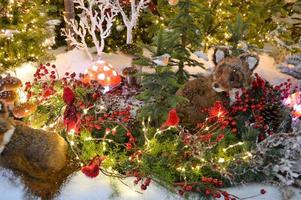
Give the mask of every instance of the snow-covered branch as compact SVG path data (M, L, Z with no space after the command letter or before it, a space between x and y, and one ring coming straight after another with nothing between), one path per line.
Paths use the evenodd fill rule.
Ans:
M82 12L78 16L78 21L74 19L70 20L65 19L65 21L71 28L71 30L64 29L63 33L67 38L68 41L74 46L85 51L91 60L93 60L93 57L89 50L87 42L87 37L90 36L95 47L97 51L97 56L100 57L104 49L105 39L111 34L111 30L115 16L118 14L119 10L116 5L109 0L87 0L89 1L81 0L74 0L74 4L76 5L76 9L80 10Z
M131 4L131 9L128 14L124 11L124 8L120 4L120 0L111 0L114 1L117 6L122 17L124 23L127 28L127 44L131 44L132 42L133 37L132 34L133 28L135 28L137 24L140 14L143 9L147 8L151 0L129 0Z

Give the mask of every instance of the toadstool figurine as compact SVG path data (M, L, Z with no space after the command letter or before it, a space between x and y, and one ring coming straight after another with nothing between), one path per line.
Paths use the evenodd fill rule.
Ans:
M106 88L111 89L117 86L121 83L121 78L118 74L114 69L112 65L106 62L106 61L101 60L96 62L86 70L83 77L82 82L87 83L88 83L91 81L97 81L102 87Z
M20 88L22 86L22 82L18 78L10 76L10 74L9 74L4 78L3 79L0 75L0 101L1 101L7 105L11 105L12 104L16 101L18 96L16 92L16 90Z
M18 96L16 92L14 91L4 91L0 92L0 101L4 102L6 105L10 105L14 104L14 103L17 99Z
M3 79L0 75L0 91L14 91L18 89L22 86L22 84L21 80L15 77L13 77L9 74L4 78Z
M35 112L37 108L37 105L33 103L27 102L25 103L23 103L18 105L13 108L12 112L14 116L15 117L20 119L21 118L27 117Z

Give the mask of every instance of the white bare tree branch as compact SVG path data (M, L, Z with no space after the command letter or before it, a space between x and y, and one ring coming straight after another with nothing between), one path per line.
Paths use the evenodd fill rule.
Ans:
M148 2L149 4L151 0L130 0L131 5L131 9L127 16L127 14L124 10L124 9L120 4L120 0L110 0L112 1L116 4L122 17L124 23L127 28L127 44L131 44L132 42L133 37L132 34L133 29L137 26L138 19L142 10L148 7Z
M78 21L74 19L70 20L65 19L65 22L73 29L71 30L63 29L63 33L66 37L69 42L77 48L85 51L91 60L93 60L93 57L89 50L87 43L87 37L90 36L92 40L97 52L97 56L100 57L104 49L105 43L105 39L111 34L111 30L115 16L118 14L119 10L110 0L74 0L74 4L76 5L76 9L81 10L81 12L78 16Z

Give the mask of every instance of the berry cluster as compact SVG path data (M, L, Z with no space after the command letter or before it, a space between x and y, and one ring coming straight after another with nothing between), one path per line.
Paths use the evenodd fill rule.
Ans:
M237 93L236 96L236 100L233 105L229 108L230 112L230 115L237 119L238 116L246 116L247 121L246 122L247 125L251 125L255 128L260 130L265 133L269 134L269 135L274 133L276 128L271 126L272 120L274 119L267 120L267 117L270 118L274 117L266 115L272 115L273 109L275 110L278 107L282 105L282 101L288 94L291 84L289 81L282 84L274 87L264 80L257 74L255 74L255 78L253 81L250 89L245 89L241 91L241 94ZM261 134L259 139L261 140L265 138L265 134ZM234 121L228 124L235 125ZM237 131L237 129L232 129L233 132Z
M128 177L132 177L131 176L135 177L135 180L133 181L135 185L141 184L140 187L141 190L147 190L147 189L150 184L152 180L150 177L142 178L143 177L139 172L138 170L131 170L133 171L128 171L127 174Z
M126 135L127 139L128 137L128 141L129 142L125 143L125 146L127 150L131 150L133 146L137 140L132 134L131 132L127 132Z
M223 186L223 182L220 180L214 178L208 177L202 177L200 181L198 182L189 183L189 184L185 182L181 182L175 183L175 186L180 187L182 188L178 191L179 195L183 196L185 193L194 192L202 193L206 196L211 196L214 198L220 198L222 194L229 197L230 195L226 192L216 189Z

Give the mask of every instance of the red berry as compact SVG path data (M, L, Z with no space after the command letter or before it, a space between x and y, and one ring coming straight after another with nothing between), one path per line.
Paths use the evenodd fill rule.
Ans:
M205 191L205 195L208 196L211 194L211 193L210 189L206 189Z
M194 188L190 185L187 185L185 188L186 191L190 191Z
M147 186L143 184L141 186L141 190L146 190L147 188Z
M126 143L125 146L126 144L126 149L129 150L133 149L132 148L132 144L130 143Z
M260 192L261 194L265 194L266 192L266 190L265 189L261 189Z
M139 175L139 172L138 171L134 171L133 175L136 177L140 176Z

